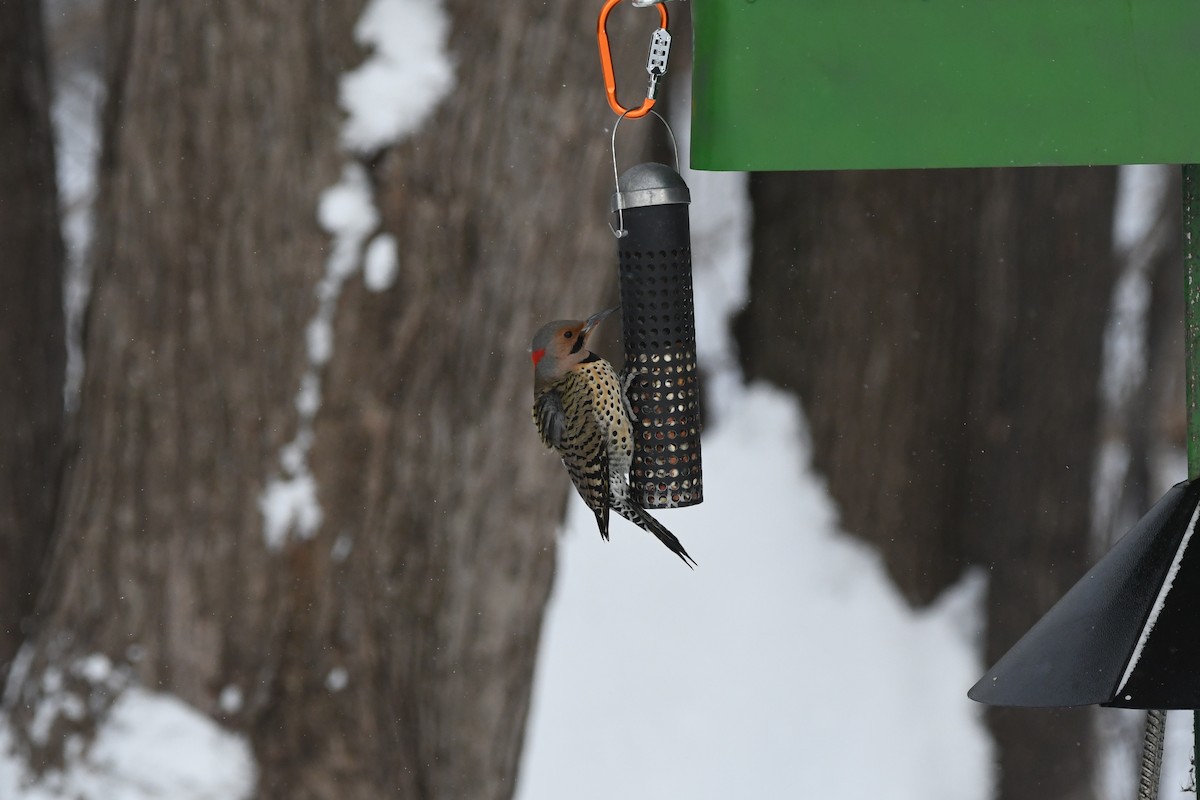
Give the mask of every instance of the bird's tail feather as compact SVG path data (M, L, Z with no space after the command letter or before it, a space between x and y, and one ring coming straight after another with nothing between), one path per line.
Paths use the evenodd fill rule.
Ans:
M605 505L593 510L594 511L602 540L609 541L609 507Z
M698 564L686 551L680 541L674 534L638 505L627 498L622 498L614 502L613 507L619 514L645 530L655 535L664 545L683 560L691 569Z

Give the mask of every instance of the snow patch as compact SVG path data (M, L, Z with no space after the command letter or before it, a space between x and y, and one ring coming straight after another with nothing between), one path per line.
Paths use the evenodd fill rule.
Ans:
M1135 434L1129 426L1140 413L1134 408L1149 379L1148 370L1153 267L1171 245L1170 226L1163 224L1170 194L1171 168L1161 165L1127 165L1119 168L1112 233L1114 253L1120 262L1120 274L1113 288L1110 313L1105 326L1099 392L1101 404L1101 447L1092 475L1092 533L1095 553L1103 553L1144 511L1134 507L1124 487L1134 455L1131 445ZM1103 745L1110 753L1109 760L1124 760L1124 756L1115 752L1123 735L1131 744L1139 737L1122 733L1122 724L1113 724L1113 745ZM1164 481L1157 474L1152 491L1172 485L1186 468ZM1160 463L1163 453L1151 453L1151 458ZM1151 449L1162 451L1156 444Z
M339 86L339 102L348 115L342 126L340 142L347 155L339 181L322 192L317 205L317 221L332 238L323 276L314 289L317 307L304 332L308 364L293 402L299 414L297 434L280 452L280 473L270 476L259 499L267 547L279 550L292 534L301 539L314 537L323 518L317 485L307 461L313 439L313 422L320 409L322 397L322 370L334 355L334 314L345 282L365 264L364 282L369 291L384 291L395 282L398 252L394 237L383 233L371 238L381 223L370 178L362 160L417 130L453 87L453 69L446 49L450 29L448 17L438 0L370 0L355 26L355 39L373 52L362 65L342 76Z
M80 660L75 666L75 672L90 683L97 684L107 682L113 675L114 670L112 662L106 655L99 653L94 653Z
M294 402L299 415L297 435L280 451L280 466L283 474L271 477L258 500L264 523L264 539L271 550L281 549L291 532L300 540L315 536L323 518L316 482L307 461L313 438L313 421L320 408L322 393L321 369L333 355L333 317L345 281L357 271L365 241L379 223L366 170L360 163L352 161L345 164L340 181L324 191L318 205L318 222L333 238L324 273L315 290L317 307L305 330L308 366L301 378Z
M327 363L332 354L333 346L333 338L331 320L318 317L310 321L306 329L306 340L309 359L313 365L323 365ZM298 394L306 391L303 382L309 381L310 375L306 374L302 380L302 386ZM303 407L298 396L297 408Z
M364 281L366 288L373 292L385 291L394 285L398 269L398 248L394 236L385 233L377 236L371 241L366 250L364 268Z
M343 563L352 551L354 542L353 537L346 533L342 533L337 538L331 548L330 554L332 559L335 563Z
M321 387L320 382L315 375L306 373L302 378L300 387L295 398L295 405L298 412L303 416L311 418L320 407L321 399Z
M0 797L28 800L152 800L234 800L251 796L257 779L257 769L248 742L242 737L225 730L201 713L173 696L131 687L121 693L99 727L90 747L77 737L67 740L65 768L35 781L15 751L12 733L4 719L0 719Z
M61 685L47 691L45 697L38 703L29 727L29 735L36 744L43 745L48 742L54 724L60 718L79 720L85 716L86 709L82 699L78 695L61 691Z
M1127 165L1120 168L1113 225L1113 247L1123 262L1121 274L1113 292L1113 308L1104 334L1104 354L1101 382L1106 411L1123 409L1146 379L1148 320L1151 292L1149 273L1153 260L1165 246L1164 231L1158 227L1169 192L1170 169L1162 165Z
M56 174L62 220L62 233L65 250L64 287L65 342L67 359L64 384L64 402L68 411L74 411L78 404L84 369L82 326L91 291L92 277L88 256L93 236L94 201L97 189L96 175L100 145L100 110L105 97L105 83L94 53L64 52L61 31L55 30L73 15L87 16L86 5L97 5L94 1L90 3L75 3L70 10L47 15L52 60L53 94L51 117L54 131Z
M1151 284L1145 269L1125 269L1114 287L1112 301L1113 307L1104 335L1104 360L1102 369L1101 386L1106 406L1116 409L1123 408L1145 382L1148 359L1148 315L1151 299Z
M232 715L238 713L243 708L244 702L244 697L241 688L235 685L232 684L224 686L218 698L218 705L222 712L228 715Z
M14 706L17 702L20 689L24 682L32 664L35 653L35 648L27 642L21 645L11 663L0 704L0 709Z
M342 129L342 146L361 155L368 156L401 138L417 131L454 87L454 69L447 50L450 27L448 17L440 2L428 0L370 0L354 30L356 41L374 52L362 65L342 76L339 87L339 102L348 115Z
M336 667L331 669L326 678L325 685L328 690L332 692L339 692L343 690L347 687L349 679L348 673L346 669L342 667Z
M358 161L350 161L344 167L340 181L323 191L318 206L318 220L322 228L333 236L331 253L326 263L325 286L318 289L318 300L335 300L340 283L357 270L363 244L368 236L379 225L379 214L374 204L373 191L365 168Z
M306 470L289 478L278 478L270 481L259 498L259 507L264 519L264 538L269 549L278 550L287 540L289 533L294 533L297 539L308 539L315 535L323 518L323 511L317 498L315 478Z
M281 449L280 462L283 468L287 473L294 474L307 471L306 462L307 454L312 445L313 435L310 426L301 429L293 440ZM299 399L298 396L297 407L301 412L303 420L307 416L310 420L319 406L313 405ZM302 391L306 382L302 378Z
M1148 238L1160 216L1162 206L1169 187L1171 170L1163 165L1140 164L1123 166L1119 169L1116 201L1113 222L1113 241L1118 252L1129 252Z

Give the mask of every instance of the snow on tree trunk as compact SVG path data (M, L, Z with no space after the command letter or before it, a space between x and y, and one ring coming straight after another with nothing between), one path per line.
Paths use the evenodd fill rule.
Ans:
M363 91L340 80L375 51L383 62L402 58L387 34L424 35L432 3L294 0L194 3L147 0L108 6L110 70L97 213L94 288L86 336L79 453L65 479L63 513L28 664L8 709L20 751L36 769L69 763L81 737L103 726L117 683L86 681L87 661L103 654L129 683L171 693L251 739L262 798L506 797L513 792L542 613L554 572L554 535L569 489L557 459L543 449L530 422L529 336L546 319L581 316L602 307L614 290L613 242L605 224L610 186L606 127L612 121L597 83L592 20L570 4L449 2L445 37L454 84L428 102L418 125L393 143L342 127ZM86 714L58 698L64 674L90 699ZM447 80L412 61L408 81ZM635 153L641 133L631 124L622 145ZM406 101L403 92L376 98L380 104Z

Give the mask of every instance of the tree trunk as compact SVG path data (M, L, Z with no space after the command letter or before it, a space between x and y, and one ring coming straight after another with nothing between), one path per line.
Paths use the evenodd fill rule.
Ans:
M79 457L67 477L65 511L39 616L36 655L12 713L30 761L41 768L64 759L60 745L28 735L50 669L102 652L148 687L170 692L250 736L259 765L259 796L294 798L506 798L514 786L542 611L552 581L555 530L569 489L556 458L542 450L530 419L529 336L544 320L594 312L614 284L613 243L605 224L611 184L604 124L611 121L596 79L592 21L568 4L450 2L450 49L458 83L420 132L379 156L360 161L339 151L338 75L364 58L350 36L363 4L350 0L183 3L148 0L109 4L111 71L100 172L94 290L87 333ZM318 199L348 164L366 169L385 230L400 244L399 277L377 292L353 276L330 298L329 238L317 225ZM276 550L264 538L272 489L302 489L311 478L320 515L284 520ZM331 312L332 356L326 363L311 350L325 312ZM58 730L81 727L60 714Z
M59 232L52 131L49 118L50 98L40 4L37 0L12 0L0 3L0 368L5 378L0 383L0 543L0 687L24 635L23 622L31 614L54 522L63 452L65 358L62 283L63 250Z
M1115 274L1110 235L1115 182L1113 169L1045 169L756 175L751 183L755 212L751 302L736 324L745 372L797 390L812 428L815 466L827 476L845 528L878 546L894 579L912 603L928 603L973 563L989 568L990 588L985 659L992 663L1081 576L1089 562L1089 499L1098 424L1097 388L1103 330ZM997 711L989 717L1000 748L1000 798L1090 798L1092 735L1087 713Z

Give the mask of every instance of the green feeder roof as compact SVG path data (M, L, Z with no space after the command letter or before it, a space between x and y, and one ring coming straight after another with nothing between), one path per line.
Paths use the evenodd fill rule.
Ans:
M711 170L787 170L1200 162L1200 3L1195 0L705 0L692 0L694 35L692 167Z

